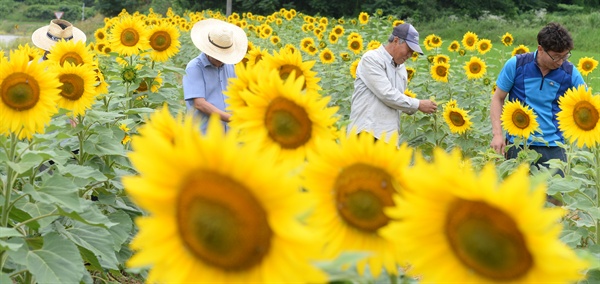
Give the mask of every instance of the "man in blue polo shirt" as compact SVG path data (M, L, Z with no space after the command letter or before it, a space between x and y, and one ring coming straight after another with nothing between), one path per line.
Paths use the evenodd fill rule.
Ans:
M538 46L536 51L529 53L516 55L506 62L497 79L497 88L493 96L491 103L490 115L492 124L493 136L491 147L500 154L505 154L506 143L514 143L514 137L509 135L504 136L501 125L501 113L507 94L509 101L518 101L522 104L531 107L536 114L541 133L532 134L548 143L527 141L530 148L542 155L536 164L546 166L545 162L551 159L559 159L566 162L566 155L565 150L557 146L556 142L565 143L563 135L559 129L556 115L560 110L558 103L559 99L570 88L585 85L584 81L580 73L568 60L574 46L572 37L566 28L557 23L550 23L541 29L537 36ZM521 147L511 147L506 153L507 158L516 158Z
M235 77L234 65L242 60L246 53L248 42L245 32L237 26L217 19L206 19L195 24L191 31L191 37L194 44L202 53L187 64L186 73L183 78L183 91L188 111L201 120L201 131L205 134L210 115L216 113L220 117L224 130L228 131L228 125L231 115L227 110L226 98L223 92L227 89L228 80Z

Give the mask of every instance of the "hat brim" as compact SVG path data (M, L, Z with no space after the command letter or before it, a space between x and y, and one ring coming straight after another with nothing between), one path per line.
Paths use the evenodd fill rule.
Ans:
M58 42L51 39L47 36L49 25L41 27L34 31L31 38L34 45L44 50L49 51L52 47L52 46ZM77 28L73 26L72 28L73 36L73 41L79 41L86 42L87 38L84 32Z
M420 53L418 54L422 55L424 54L418 43L416 44L412 42L408 41L406 41L407 45L415 52Z
M236 25L215 19L207 19L198 22L194 25L190 33L192 41L197 48L206 54L226 64L235 64L241 61L247 53L248 41L245 31ZM232 47L225 49L217 47L212 44L208 41L208 33L213 29L223 28L225 27L229 29L233 32L233 43Z

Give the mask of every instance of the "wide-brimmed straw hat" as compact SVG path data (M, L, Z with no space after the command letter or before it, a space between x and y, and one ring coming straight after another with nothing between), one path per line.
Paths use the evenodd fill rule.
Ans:
M68 41L71 40L77 41L81 41L85 42L87 38L84 32L79 29L75 27L69 22L65 20L57 19L50 20L50 24L39 28L32 34L32 41L34 45L42 49L47 51L51 49L53 45L57 43L60 39Z
M238 26L216 19L207 19L198 22L194 25L191 31L191 37L193 42L196 47L206 54L226 64L235 64L241 61L244 57L246 53L248 45L248 40L245 31Z

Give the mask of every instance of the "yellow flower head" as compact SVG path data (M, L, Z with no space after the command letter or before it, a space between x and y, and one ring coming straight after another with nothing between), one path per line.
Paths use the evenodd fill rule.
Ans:
M505 103L501 117L502 125L507 132L511 135L525 138L526 139L535 132L539 132L539 125L537 121L537 116L530 107L522 105L520 102L515 100L515 101Z
M308 157L308 162L303 173L305 186L312 200L316 200L315 212L308 220L308 225L320 233L327 243L324 249L324 257L334 257L344 251L363 251L371 254L357 262L358 273L363 275L367 265L373 277L378 277L384 269L388 274L397 275L399 265L404 265L403 260L395 251L400 244L383 239L379 234L379 230L393 221L385 215L385 209L395 205L392 199L393 193L404 191L404 183L410 182L410 178L404 174L411 161L412 150L404 144L398 149L395 135L388 144L383 140L374 141L373 134L367 132L359 134L341 135L338 142L324 142L320 144L321 151Z
M52 71L56 72L59 80L62 84L60 95L61 97L58 103L59 107L68 110L70 115L74 117L84 114L87 109L90 109L95 100L97 95L95 86L96 82L96 72L90 66L82 65L76 65L66 62L62 67L58 66L54 67Z
M468 79L475 79L482 78L486 72L487 68L485 62L483 61L477 57L471 57L471 59L465 64L464 68L466 72Z
M400 246L400 253L407 256L407 261L412 266L409 275L418 276L423 283L532 283L555 282L567 283L576 282L586 276L582 272L590 265L577 256L573 250L560 241L561 223L557 221L565 211L558 208L545 208L545 184L532 185L528 166L524 165L499 184L495 166L491 162L477 174L457 149L449 154L438 148L434 150L432 164L419 159L407 172L411 179L404 192L395 196L396 206L385 212L396 221L380 231L382 235Z
M599 64L597 60L593 59L593 57L581 57L577 65L577 68L580 73L584 76L586 76L594 70L598 65Z
M448 77L450 66L450 64L444 63L435 63L431 68L430 72L433 78L437 81L447 83L448 81Z
M492 44L490 40L488 39L480 39L477 43L477 49L480 54L484 54L490 51L492 47Z
M84 42L80 41L65 41L61 40L52 46L50 52L47 56L48 61L53 64L61 66L65 66L65 63L70 63L77 66L85 64L90 65L94 62L94 58L93 54L87 47Z
M512 45L514 40L512 35L511 34L507 32L501 38L502 43L506 46L510 46Z
M350 73L352 77L352 78L356 79L356 72L358 65L360 61L360 59L357 59L350 65L349 70L350 68Z
M58 112L57 105L59 98L61 84L54 72L47 72L48 62L29 61L29 54L24 50L10 50L10 60L0 59L0 98L0 134L14 133L20 139L26 138L30 140L35 133L44 133L45 127L50 121L52 116Z
M160 62L166 62L170 58L177 54L179 51L180 44L179 39L180 34L178 29L172 26L167 24L161 23L160 25L155 25L150 29L149 36L149 44L151 48L150 57L153 61Z
M527 53L529 52L529 48L527 46L523 45L519 45L513 50L511 55L514 56L518 54L522 54Z
M448 47L448 51L453 52L457 52L460 48L460 44L457 40L453 40L455 41L452 41Z
M365 12L361 12L358 17L358 19L360 23L360 24L364 25L368 23L369 21L369 14Z
M592 95L591 90L586 90L585 85L578 86L580 87L568 89L564 96L560 97L559 104L561 110L557 115L557 119L559 123L559 129L563 132L565 137L573 144L576 140L578 148L585 145L591 149L600 143L600 95Z
M472 127L472 123L469 116L468 117L468 112L463 109L458 107L455 100L450 100L445 107L443 115L445 121L449 127L450 131L453 133L463 134Z
M124 56L137 55L142 51L148 50L150 48L149 39L149 33L144 24L144 23L131 16L123 16L120 20L112 29L109 38L112 50Z
M335 62L335 56L333 52L328 48L325 48L320 52L319 57L322 63L325 64L330 64L334 62Z
M416 72L415 68L411 67L406 67L407 75L408 82L410 82L414 76Z
M478 37L477 34L474 33L469 31L463 36L462 43L465 49L472 51L476 49L476 45L478 41Z
M315 234L299 223L297 217L309 209L298 189L300 184L297 177L289 174L290 166L285 163L275 164L275 155L269 151L260 151L251 143L240 144L233 134L225 135L219 121L214 117L210 119L207 134L201 135L193 118L189 116L181 123L172 118L168 124L155 125L155 117L151 118L139 135L132 138L130 158L139 175L123 177L125 189L132 199L149 214L135 220L139 231L130 244L135 253L127 263L129 267L151 267L147 279L149 283L175 282L180 283L197 281L200 274L204 281L216 283L252 282L259 283L283 283L295 281L313 283L326 281L325 275L310 264L309 259L314 258L322 243ZM171 131L178 134L167 140L161 130L164 126L171 127Z
M348 49L354 53L355 54L360 54L360 53L363 49L363 42L362 38L354 38L348 40L348 46L347 44Z

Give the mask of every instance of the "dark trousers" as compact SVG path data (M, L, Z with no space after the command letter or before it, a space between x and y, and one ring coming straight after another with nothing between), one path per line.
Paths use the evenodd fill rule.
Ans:
M559 159L565 162L567 161L566 153L565 149L561 148L557 146L535 146L531 145L533 146L529 146L529 149L533 150L542 155L534 164L539 168L541 166L548 168L546 162L552 159ZM522 150L522 146L515 146L516 147L511 147L506 153L506 159L513 159L517 157L518 153ZM560 169L557 173L562 177L564 177L564 174Z

